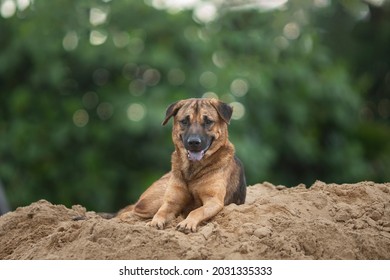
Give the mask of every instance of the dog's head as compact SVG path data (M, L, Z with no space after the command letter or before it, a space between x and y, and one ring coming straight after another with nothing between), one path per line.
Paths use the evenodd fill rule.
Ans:
M171 117L174 117L173 136L173 140L176 146L186 150L189 161L201 161L208 151L210 155L226 142L228 137L227 128L231 118L233 109L229 105L215 99L209 99L203 98L201 99L192 99L182 100L172 104L167 108L165 118L162 124L165 125Z

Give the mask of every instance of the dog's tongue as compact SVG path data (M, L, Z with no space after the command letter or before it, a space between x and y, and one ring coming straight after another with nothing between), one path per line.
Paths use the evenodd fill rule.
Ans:
M195 152L193 151L188 151L188 159L192 161L199 161L203 158L204 154L204 151Z

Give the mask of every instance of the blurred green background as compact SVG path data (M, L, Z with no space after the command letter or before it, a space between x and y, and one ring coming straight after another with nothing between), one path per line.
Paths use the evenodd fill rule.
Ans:
M170 168L171 140L171 124L161 127L166 107L175 100L193 97L213 96L231 104L235 111L230 127L230 137L245 166L248 185L264 181L291 186L304 183L309 186L317 179L327 182L344 183L371 180L378 182L390 181L390 2L383 0L348 1L314 0L241 1L161 0L130 1L88 0L0 0L0 177L12 209L43 198L64 205L81 204L95 211L114 211L136 200L141 192Z

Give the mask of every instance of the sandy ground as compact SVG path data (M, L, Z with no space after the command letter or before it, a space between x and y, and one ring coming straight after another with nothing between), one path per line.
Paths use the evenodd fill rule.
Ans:
M273 185L267 182L248 187L247 203L239 206L233 204L226 207L213 219L200 227L197 233L186 234L176 231L174 227L181 218L177 218L164 230L159 230L145 226L145 221L134 218L124 221L117 219L106 220L78 205L69 209L61 205L54 205L44 200L32 204L0 217L0 259L390 259L390 183L378 184L371 182L337 185L318 181L308 189L303 185L292 188ZM84 220L73 220L79 216L86 216Z

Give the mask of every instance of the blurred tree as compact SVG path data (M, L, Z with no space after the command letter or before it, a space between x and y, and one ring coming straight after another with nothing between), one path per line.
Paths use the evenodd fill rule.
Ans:
M69 206L78 203L96 211L113 211L135 200L148 185L168 170L172 148L170 128L160 126L166 107L175 100L192 97L214 96L232 104L235 112L229 133L245 165L249 185L266 180L291 186L300 183L310 184L316 179L341 183L362 180L389 181L390 176L385 167L390 165L388 118L390 110L389 91L389 55L386 48L390 41L389 6L387 1L378 5L357 1L357 7L344 0L341 4L328 1L272 1L276 7L264 6L259 2L221 1L199 2L193 7L166 6L164 1L112 1L106 0L74 1L25 1L3 0L0 6L0 177L3 181L12 206L25 205L41 198Z
M362 96L363 102L359 109L359 115L356 133L354 135L355 140L358 140L362 148L363 158L367 166L362 172L366 178L379 181L389 181L388 168L390 164L390 143L385 139L390 139L389 121L390 117L390 53L388 47L390 43L390 1L383 1L368 0L364 1L343 1L334 3L326 14L316 14L317 21L325 30L323 42L330 48L335 59L340 60L347 66L357 92Z

